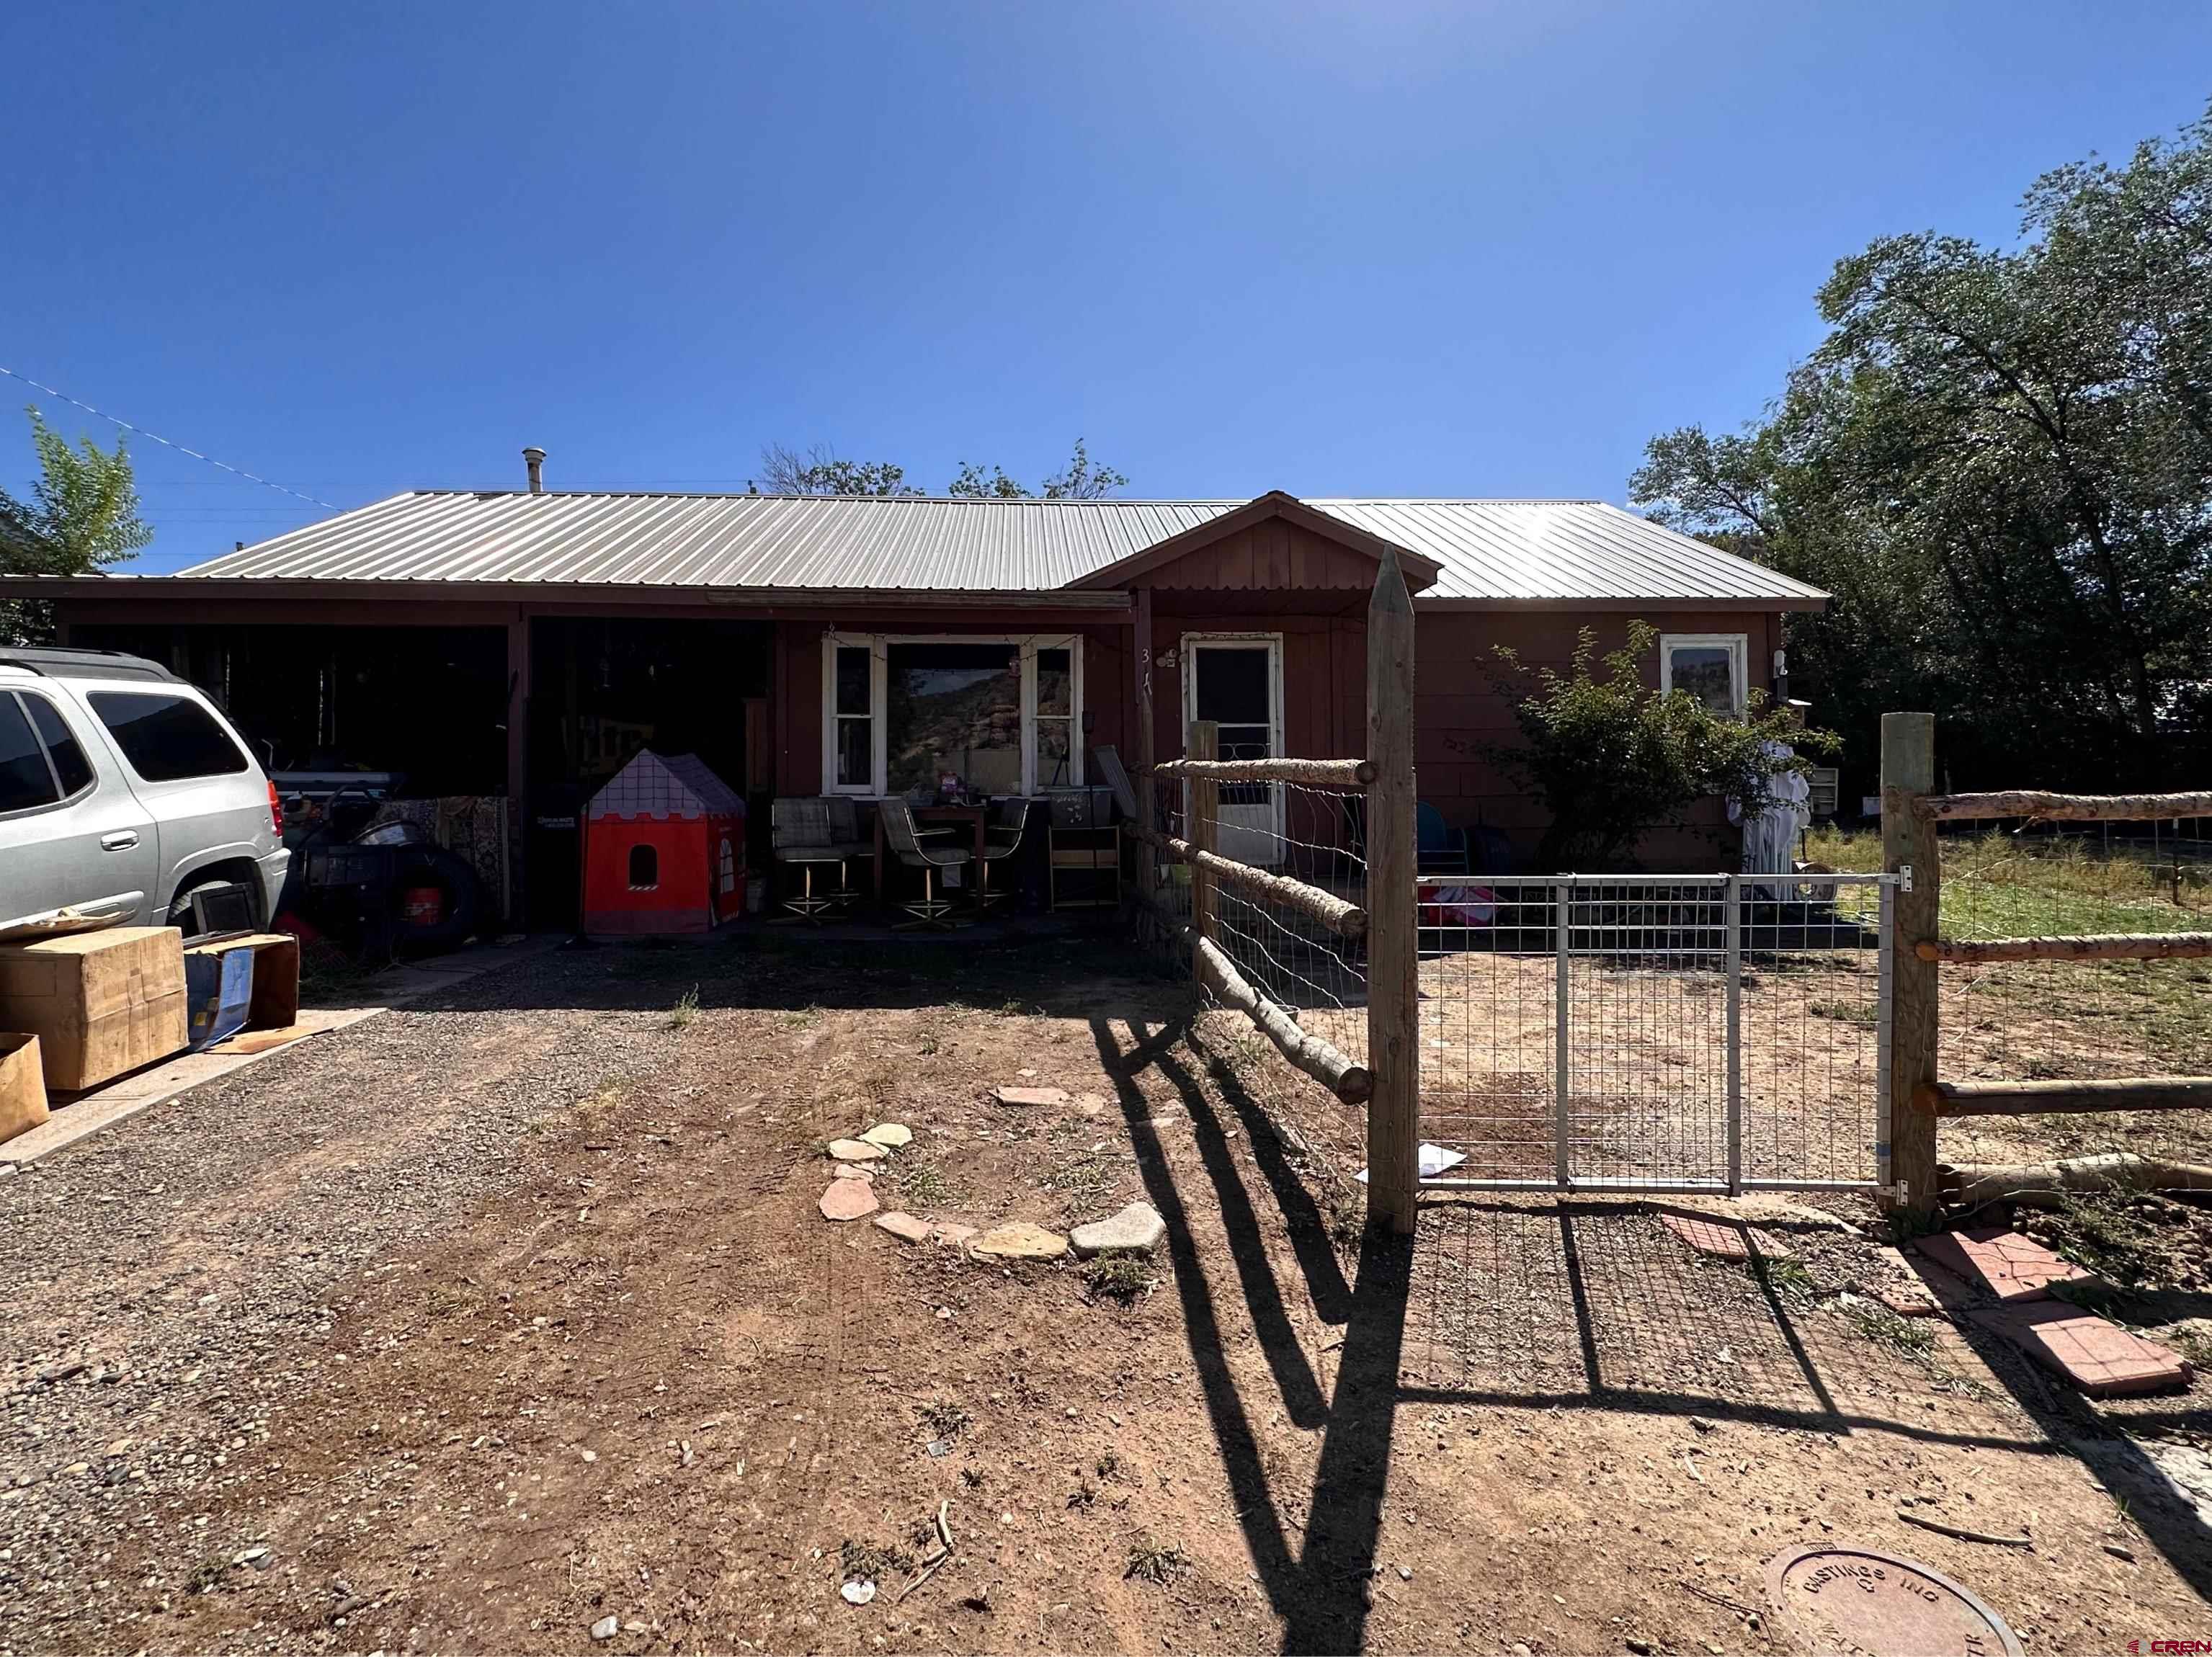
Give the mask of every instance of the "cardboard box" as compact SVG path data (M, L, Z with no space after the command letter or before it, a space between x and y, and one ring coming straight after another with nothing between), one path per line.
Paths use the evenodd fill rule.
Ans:
M255 933L190 946L184 951L188 957L219 957L238 951L250 951L252 958L251 1000L241 1029L253 1030L286 1028L298 1022L300 992L300 949L298 938L287 933Z
M181 932L173 927L124 927L0 947L0 1027L38 1035L46 1086L50 1092L77 1092L184 1049L189 1035Z
M188 1002L188 1040L191 1051L198 1052L243 1029L250 1008L255 957L250 950L186 948L185 956Z
M39 1038L34 1035L0 1032L0 1143L48 1120L49 1114L41 1066Z

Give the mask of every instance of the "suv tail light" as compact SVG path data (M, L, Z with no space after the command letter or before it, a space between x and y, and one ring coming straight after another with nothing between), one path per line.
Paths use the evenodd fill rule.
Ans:
M283 804L272 780L268 785L268 797L272 824L272 831L281 836L284 828L284 816Z

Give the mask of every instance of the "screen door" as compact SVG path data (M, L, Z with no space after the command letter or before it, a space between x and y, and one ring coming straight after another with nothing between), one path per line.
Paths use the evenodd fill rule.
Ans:
M1282 754L1281 642L1276 635L1223 639L1184 635L1185 705L1191 719L1218 723L1219 757L1225 760L1272 759ZM1279 784L1224 784L1219 790L1218 851L1224 857L1259 866L1274 866L1281 862L1283 803Z

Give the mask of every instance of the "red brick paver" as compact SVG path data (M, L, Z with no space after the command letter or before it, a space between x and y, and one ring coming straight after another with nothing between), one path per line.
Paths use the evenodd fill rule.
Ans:
M1730 1261L1748 1261L1754 1248L1763 1259L1794 1259L1794 1251L1784 1243L1753 1228L1690 1215L1666 1212L1659 1215L1662 1223L1688 1245L1702 1253Z
M2060 1302L2046 1302L1972 1312L1973 1320L2008 1340L2037 1362L2067 1378L2092 1397L2119 1396L2152 1391L2185 1381L2190 1368L2179 1355L2104 1319Z
M2049 1300L2049 1287L2052 1283L2094 1281L2094 1275L2019 1233L2000 1227L1972 1231L1935 1234L1919 1240L1914 1246L1923 1257L1975 1288L1982 1289L2007 1305Z

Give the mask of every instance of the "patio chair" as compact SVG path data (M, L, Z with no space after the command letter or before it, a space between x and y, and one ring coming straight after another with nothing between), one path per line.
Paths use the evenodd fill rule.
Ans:
M874 849L872 841L859 833L857 802L849 796L829 796L823 798L828 816L830 844L842 853L838 888L830 895L840 907L848 907L860 895L860 889L848 879L848 866L853 859L872 863Z
M1425 800L1417 802L1417 872L1420 874L1467 873L1470 871L1467 831L1449 828L1440 809Z
M818 926L822 913L836 907L839 901L835 895L816 894L811 877L817 866L837 864L841 888L844 883L842 866L847 853L832 842L830 817L823 801L818 798L779 798L771 802L772 851L775 860L800 871L800 891L782 900L781 905L795 920Z
M988 912L993 903L1003 901L1012 894L1003 889L994 893L990 887L990 875L993 864L1015 855L1022 847L1031 803L1028 798L1016 797L1000 801L996 822L987 825L982 859L979 866L976 902L979 909Z
M937 870L958 868L974 860L971 847L928 842L951 835L951 830L923 831L917 828L908 800L894 797L882 801L878 808L886 842L904 865L922 871L926 887L921 901L898 905L915 919L894 925L896 931L920 928L950 930L956 923L946 919L955 906L936 896L934 881Z

